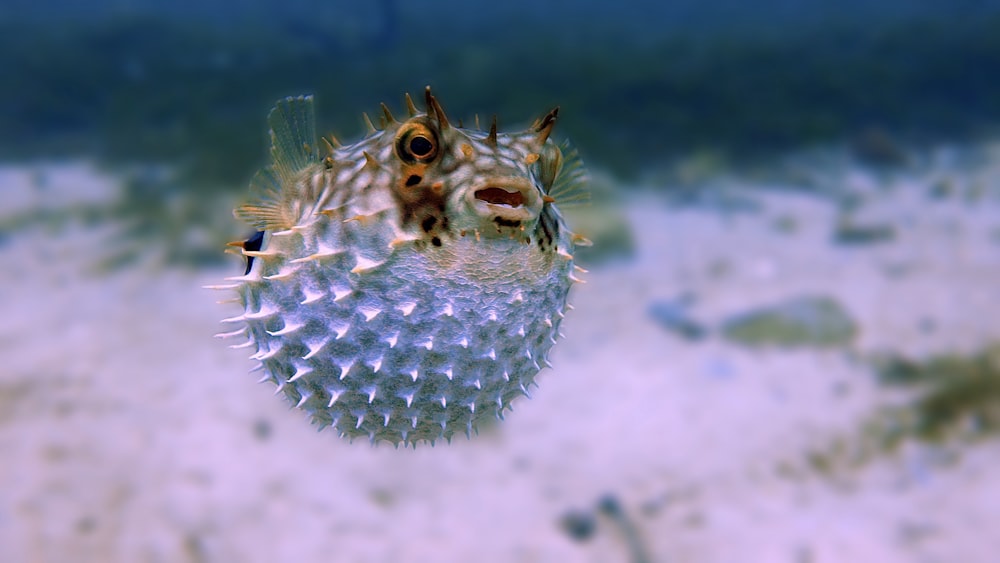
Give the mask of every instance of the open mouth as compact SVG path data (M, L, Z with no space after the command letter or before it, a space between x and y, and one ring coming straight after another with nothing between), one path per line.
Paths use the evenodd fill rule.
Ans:
M490 187L475 191L474 196L476 199L493 205L500 205L512 208L521 207L524 203L524 197L520 190L512 191L497 187Z
M488 177L471 189L465 192L464 196L470 209L479 219L478 231L487 236L507 236L530 227L530 222L537 218L543 205L539 191L527 178L519 176L498 176Z

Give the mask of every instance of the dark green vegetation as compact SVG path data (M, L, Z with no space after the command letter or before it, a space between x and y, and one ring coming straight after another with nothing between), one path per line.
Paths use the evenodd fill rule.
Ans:
M749 347L824 348L836 348L850 345L859 330L856 323L845 309L833 298L825 296L799 296L778 303L735 315L725 320L722 326L722 333L726 339Z
M933 357L923 362L917 362L903 358L890 358L878 366L879 379L886 385L903 388L915 392L915 397L909 407L893 413L898 431L892 434L898 438L913 437L927 441L939 441L959 435L965 438L974 439L995 435L1000 431L1000 344L970 356L946 355Z
M692 152L718 151L733 162L804 145L856 138L873 127L912 140L970 136L986 132L1000 114L1000 75L984 70L1000 68L1000 16L902 22L880 27L832 27L707 36L675 34L636 38L575 33L572 40L544 22L465 37L454 31L399 28L399 36L390 43L356 41L316 25L233 26L223 29L205 23L134 18L83 24L38 25L0 24L0 159L25 159L87 154L113 166L141 163L177 165L178 175L126 193L125 207L145 216L139 223L156 236L172 237L155 230L172 219L158 215L167 192L185 197L240 193L265 156L265 116L275 98L300 93L316 93L321 130L349 139L361 133L360 111L375 112L383 99L400 114L402 92L432 84L453 119L499 114L501 129L524 125L558 103L564 109L557 134L573 139L588 163L629 176Z
M959 446L1000 436L1000 344L994 344L971 355L945 354L918 361L895 355L879 359L873 364L879 380L884 386L901 394L891 406L883 408L865 422L858 433L840 436L808 454L807 461L812 469L829 476L862 466L876 459L897 454L904 445L916 443L932 446L937 453L934 463L947 463L957 459Z

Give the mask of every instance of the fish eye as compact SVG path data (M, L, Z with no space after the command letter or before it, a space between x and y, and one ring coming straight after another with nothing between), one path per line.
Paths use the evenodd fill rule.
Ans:
M409 142L409 149L411 154L418 158L424 158L432 152L434 147L431 141L422 135L414 135Z
M426 163L434 159L438 152L437 137L433 130L425 124L417 122L402 128L397 136L396 145L396 152L400 159L408 163L422 162Z

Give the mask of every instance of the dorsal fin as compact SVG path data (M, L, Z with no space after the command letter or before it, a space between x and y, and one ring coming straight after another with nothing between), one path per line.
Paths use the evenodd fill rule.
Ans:
M237 208L235 215L261 230L283 230L294 226L298 219L301 204L298 200L298 183L302 171L319 161L316 139L315 116L312 96L298 96L279 100L269 114L267 120L270 129L272 164L258 172L251 182L251 194L255 201Z
M586 186L589 179L586 169L578 152L568 141L564 141L559 145L563 156L562 165L548 195L555 199L556 204L564 208L568 206L586 204L590 199L590 193Z
M269 114L267 119L271 135L273 166L282 182L294 181L301 170L317 161L315 116L312 96L287 97L277 102Z

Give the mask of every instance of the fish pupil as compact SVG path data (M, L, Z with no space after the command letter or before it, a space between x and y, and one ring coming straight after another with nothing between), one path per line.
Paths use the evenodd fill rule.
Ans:
M433 149L433 145L430 140L423 136L417 135L412 138L409 143L410 153L417 157L423 157L428 155Z

